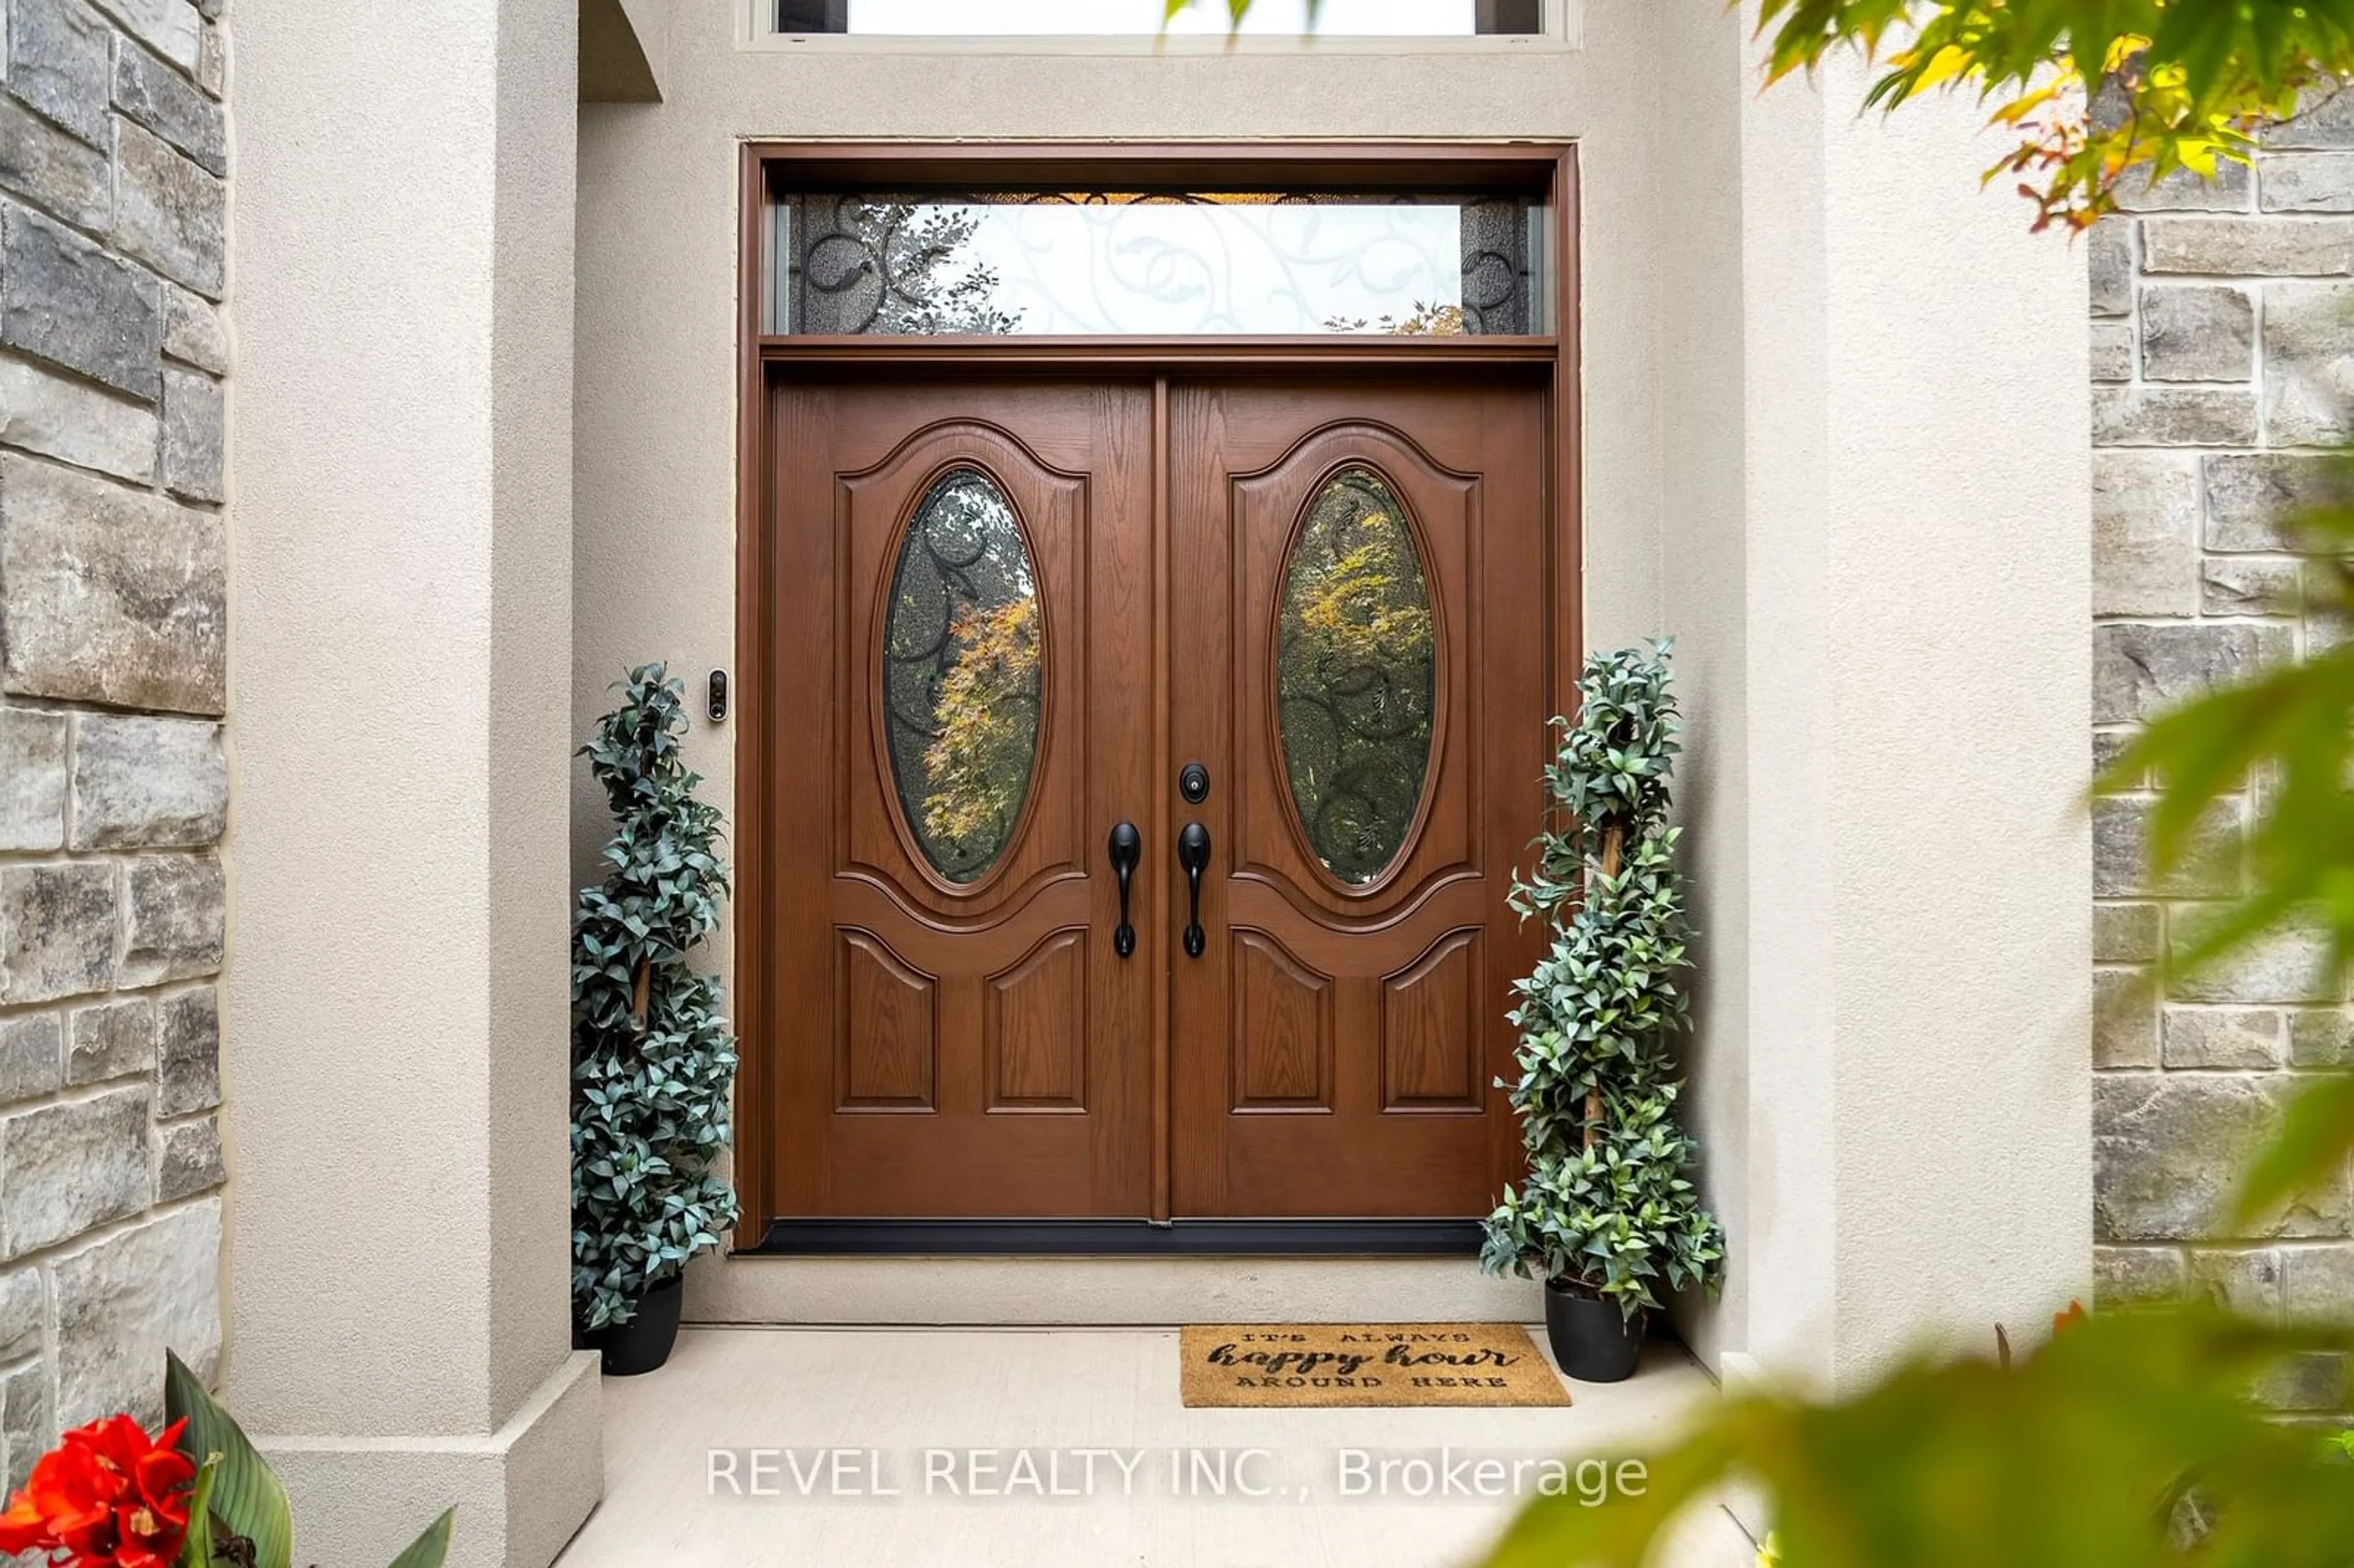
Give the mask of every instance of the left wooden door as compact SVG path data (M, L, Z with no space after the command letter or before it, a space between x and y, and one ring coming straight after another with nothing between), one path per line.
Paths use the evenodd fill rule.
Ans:
M1051 1218L1150 1215L1154 1141L1152 976L1165 965L1163 922L1144 916L1164 891L1169 846L1143 842L1127 893L1132 943L1119 936L1122 894L1110 842L1122 822L1147 831L1154 738L1152 397L1149 385L954 381L777 387L772 398L776 495L757 599L767 620L759 756L742 777L763 793L758 883L768 901L761 950L740 960L763 966L774 1065L770 1213L815 1216Z

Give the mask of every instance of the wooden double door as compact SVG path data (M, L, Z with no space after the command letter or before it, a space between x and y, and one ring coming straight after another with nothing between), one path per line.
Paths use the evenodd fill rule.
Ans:
M1544 404L1536 387L1358 378L847 381L772 387L774 490L750 610L769 619L749 789L760 791L759 926L761 1015L747 1036L763 1060L767 1216L885 1220L1454 1219L1484 1213L1516 1167L1517 1130L1496 1079L1511 1070L1511 983L1535 954L1505 895L1540 816L1546 715Z

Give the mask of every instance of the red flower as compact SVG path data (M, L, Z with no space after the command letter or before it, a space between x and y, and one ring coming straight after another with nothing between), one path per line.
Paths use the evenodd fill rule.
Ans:
M2087 1320L2089 1315L2080 1301L2072 1299L2068 1308L2053 1315L2053 1333L2056 1335Z
M0 1515L0 1556L32 1551L44 1552L61 1568L170 1568L176 1562L187 1527L194 1467L175 1447L186 1423L175 1423L153 1440L133 1417L119 1414L64 1434L58 1446L37 1461L27 1487Z

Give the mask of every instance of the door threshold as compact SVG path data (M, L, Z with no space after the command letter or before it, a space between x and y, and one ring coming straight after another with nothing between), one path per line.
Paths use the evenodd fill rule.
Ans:
M1481 1247L1481 1222L1475 1219L1183 1219L1168 1222L1127 1219L999 1220L935 1219L864 1219L827 1217L773 1219L757 1247L736 1249L737 1255L1320 1256L1473 1256Z

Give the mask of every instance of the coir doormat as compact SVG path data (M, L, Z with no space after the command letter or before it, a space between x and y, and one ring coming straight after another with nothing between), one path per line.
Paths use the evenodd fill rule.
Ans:
M1188 1407L1568 1406L1572 1400L1544 1355L1520 1326L1497 1323L1190 1325L1182 1328L1182 1400Z

